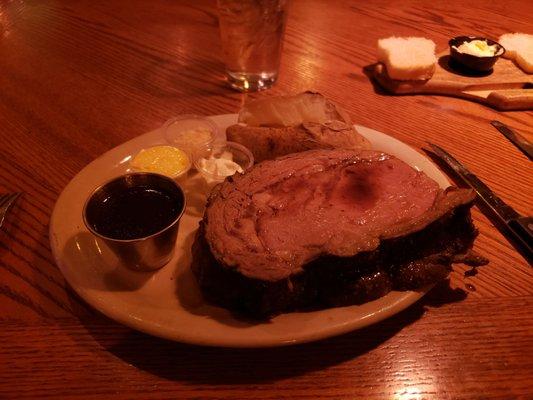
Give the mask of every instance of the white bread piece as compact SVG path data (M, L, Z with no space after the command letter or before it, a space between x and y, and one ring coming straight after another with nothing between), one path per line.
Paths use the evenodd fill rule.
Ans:
M516 59L515 60L516 62L526 73L533 74L533 50L528 50L530 51L525 50L527 51L517 51Z
M533 35L529 34L519 33L508 33L500 36L498 42L507 50L503 56L503 57L515 60L517 59L517 53L529 52L533 52ZM523 55L522 58L526 58Z
M436 69L435 43L431 40L420 37L391 37L378 40L378 61L384 63L389 77L396 80L425 80L431 78Z

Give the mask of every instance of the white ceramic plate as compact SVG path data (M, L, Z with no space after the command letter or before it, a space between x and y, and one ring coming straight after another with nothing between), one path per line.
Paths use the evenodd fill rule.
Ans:
M82 207L90 192L100 184L127 171L128 160L143 148L164 142L161 131L157 130L142 135L111 150L92 162L76 175L59 196L51 218L50 237L52 251L59 268L72 288L88 303L112 319L138 330L160 337L193 344L234 347L259 347L278 346L312 341L340 334L370 325L401 311L421 298L426 292L392 292L377 300L360 305L308 312L298 312L279 315L268 322L258 323L238 319L226 310L204 302L190 270L190 248L196 228L201 217L205 196L201 178L194 177L185 184L188 206L180 224L175 256L169 264L155 273L144 273L131 271L122 266L106 246L96 240L86 229L82 220ZM357 125L357 130L371 141L374 148L395 155L415 168L422 170L443 187L450 186L447 178L426 158L405 144L382 133ZM229 114L212 117L224 133L226 127L236 121L236 115Z

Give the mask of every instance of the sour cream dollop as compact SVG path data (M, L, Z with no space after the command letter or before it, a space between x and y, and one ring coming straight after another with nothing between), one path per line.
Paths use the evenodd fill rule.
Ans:
M219 158L210 157L208 158L202 158L198 160L198 166L204 171L218 178L224 178L228 176L234 175L236 172L243 173L243 169L240 165L233 161L230 153L224 154Z

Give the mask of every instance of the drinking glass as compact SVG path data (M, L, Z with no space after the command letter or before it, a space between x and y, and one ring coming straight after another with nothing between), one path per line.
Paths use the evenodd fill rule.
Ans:
M227 79L230 86L240 91L255 91L269 88L276 81L278 73L289 0L217 0L220 30Z

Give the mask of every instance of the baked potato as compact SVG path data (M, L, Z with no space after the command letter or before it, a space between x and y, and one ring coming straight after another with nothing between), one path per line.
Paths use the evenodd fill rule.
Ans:
M292 153L321 148L345 148L359 150L371 148L369 142L355 130L348 114L334 103L318 93L310 92L305 92L292 96L272 97L253 101L245 105L239 114L238 123L227 128L226 133L227 139L244 145L252 152L257 162Z

